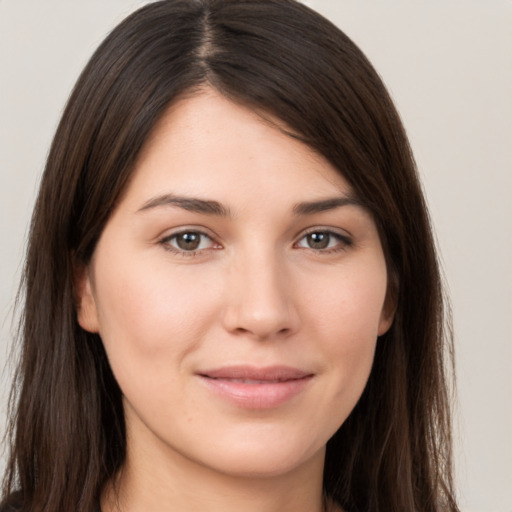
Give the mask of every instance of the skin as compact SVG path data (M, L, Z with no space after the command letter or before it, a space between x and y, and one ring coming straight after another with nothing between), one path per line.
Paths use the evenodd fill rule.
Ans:
M101 499L104 512L119 508L124 511L322 511L322 475L326 443L347 417L361 395L370 372L378 336L388 330L393 318L385 304L388 271L374 219L357 201L347 181L323 157L245 107L233 103L208 88L173 104L158 124L142 152L127 189L104 230L89 266L79 271L79 323L85 330L100 333L116 378L123 392L127 430L127 460L115 486L107 489ZM242 407L213 391L197 373L231 365L269 366L282 364L310 373L303 390L276 407ZM197 211L197 203L172 203L177 196L218 202L222 211ZM296 205L333 199L343 198L342 205L305 208L298 214ZM195 237L201 242L193 251Z

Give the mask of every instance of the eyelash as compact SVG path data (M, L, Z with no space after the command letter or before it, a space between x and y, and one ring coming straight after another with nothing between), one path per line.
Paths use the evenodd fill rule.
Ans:
M311 229L302 234L298 241L293 245L296 246L307 237L314 234L318 234L327 235L329 238L329 244L333 238L338 241L334 247L320 249L316 249L312 247L303 247L306 249L313 251L318 254L333 254L347 250L349 247L353 246L353 240L348 236L340 233L329 228L321 228L316 227L316 228Z
M179 256L188 257L193 257L202 254L206 251L217 250L221 248L220 244L217 244L209 234L197 229L186 229L164 237L158 242L164 249ZM312 251L317 254L334 254L346 250L353 245L353 241L349 236L343 235L331 229L325 228L314 228L302 234L298 240L293 246L296 248L302 248ZM182 235L188 235L196 235L208 238L214 246L218 245L218 247L213 247L191 250L180 249L171 245L171 241ZM311 247L300 247L299 244L309 236L315 234L327 235L329 238L328 244L330 244L333 238L337 240L336 246L318 249Z
M164 237L158 243L163 246L164 249L176 255L186 257L192 257L197 256L206 251L212 250L216 250L220 248L220 244L216 244L210 235L200 230L196 229L185 229L180 231ZM201 238L205 237L209 239L213 245L219 245L219 247L212 247L192 250L188 251L171 245L171 241L177 238L182 235L188 235L186 234L192 235L191 234L200 236Z

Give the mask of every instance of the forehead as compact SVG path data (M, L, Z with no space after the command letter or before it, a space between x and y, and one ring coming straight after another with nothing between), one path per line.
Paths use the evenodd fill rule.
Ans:
M323 157L301 141L291 135L283 124L269 116L264 117L244 106L232 102L211 89L204 89L197 93L180 99L171 105L155 127L149 139L139 155L127 193L127 198L139 202L157 194L167 193L212 196L216 199L231 204L251 198L274 196L282 202L290 202L319 199L335 195L353 196L351 188L343 175Z

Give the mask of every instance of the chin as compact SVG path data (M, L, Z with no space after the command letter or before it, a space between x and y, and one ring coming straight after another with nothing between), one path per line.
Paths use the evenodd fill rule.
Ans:
M325 453L325 446L321 449L313 454L306 454L301 452L287 453L271 453L265 449L261 449L248 452L236 452L240 455L235 459L231 457L217 462L216 467L216 471L233 477L252 479L261 479L282 477L300 472L302 468L309 467L313 464L323 465Z
M274 478L294 473L312 465L323 467L326 441L317 438L311 439L311 434L303 435L289 431L285 434L273 425L259 430L255 429L250 433L246 431L243 436L232 433L222 439L218 439L209 449L205 446L196 445L195 455L191 456L204 467L208 467L219 473L240 478Z

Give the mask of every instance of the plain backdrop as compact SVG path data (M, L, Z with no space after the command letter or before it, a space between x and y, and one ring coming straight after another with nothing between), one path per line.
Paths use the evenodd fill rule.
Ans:
M407 128L429 202L453 304L458 378L458 402L455 406L457 482L463 512L512 512L512 117L512 2L508 0L311 0L305 2L331 19L362 48L386 82ZM67 96L83 65L107 32L126 15L144 2L133 0L0 0L0 325L0 362L3 366L11 338L11 315L30 214L47 150ZM3 373L0 419L3 423L10 370Z

